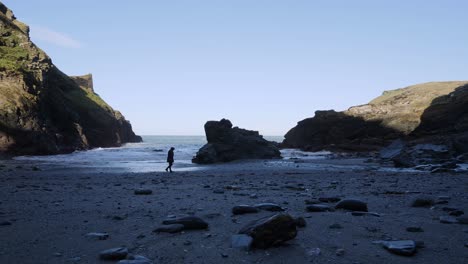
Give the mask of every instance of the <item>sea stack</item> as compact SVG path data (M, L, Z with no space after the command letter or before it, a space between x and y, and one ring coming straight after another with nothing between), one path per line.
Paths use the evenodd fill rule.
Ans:
M230 121L226 119L223 119L219 121L208 121L204 126L206 136L208 143L200 149L192 160L193 163L205 164L222 162L226 162L243 159L268 159L281 158L280 151L275 143L265 140L258 132L234 127Z
M143 140L133 132L130 122L126 120L121 113L113 109L94 92L91 75L76 77L70 77L59 70L45 52L40 49L29 39L29 27L16 19L11 10L0 2L0 153L19 154L51 154L64 153L98 147L116 147L128 142L138 142Z

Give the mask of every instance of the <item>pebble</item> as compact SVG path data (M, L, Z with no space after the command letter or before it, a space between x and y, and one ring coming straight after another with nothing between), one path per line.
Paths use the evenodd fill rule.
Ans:
M452 211L448 214L451 216L460 216L464 214L464 211L460 210L456 210Z
M306 210L309 212L324 212L333 211L333 210L330 206L323 204L313 204L308 206L307 205Z
M333 224L328 227L331 229L342 229L343 228L340 224L336 223Z
M233 235L231 238L231 247L233 248L237 248L245 250L250 250L252 246L253 240L254 239L250 236L243 234L236 234L238 235Z
M128 254L128 249L124 247L120 247L116 248L113 248L102 251L101 251L99 255L101 259L106 260L121 260L126 258Z
M194 216L187 216L189 217L184 217L173 219L168 219L163 221L163 225L182 224L184 227L184 229L207 229L209 224L202 219L198 217Z
M320 248L313 248L307 251L307 255L314 257L316 257L320 255L321 253L321 252Z
M184 229L184 225L182 224L170 224L168 225L164 225L159 227L154 230L153 231L153 232L158 233L162 232L169 233L177 233L183 230Z
M455 218L451 216L440 216L439 219L440 223L449 224L453 224L458 223L458 220Z
M424 232L424 230L420 227L407 227L406 230L408 232Z
M345 250L341 248L339 249L337 249L335 253L337 256L343 256L345 254Z
M255 207L261 210L276 212L281 211L285 211L285 209L278 205L273 203L259 203L261 204L256 204Z
M137 195L149 195L153 193L153 191L149 189L136 189L138 190L134 190L134 194Z
M342 200L334 207L337 209L343 209L352 211L356 211L367 212L368 210L367 205L368 204L360 200L354 199L344 199L346 200Z
M245 214L253 213L257 213L259 212L259 208L253 206L245 205L240 205L232 208L232 214L236 215Z
M430 207L434 205L435 204L434 200L430 197L424 196L419 196L414 199L411 204L412 207Z
M398 255L407 256L411 256L415 254L416 252L416 245L415 241L411 240L398 240L394 241L382 241L381 243L385 249L386 249L390 252Z
M87 238L94 240L107 240L105 239L109 238L109 234L108 233L92 232L90 233L88 233L84 236Z

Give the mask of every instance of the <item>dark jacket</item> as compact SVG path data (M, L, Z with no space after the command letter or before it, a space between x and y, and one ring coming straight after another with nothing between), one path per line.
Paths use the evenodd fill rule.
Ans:
M168 151L167 162L174 162L174 152L173 150L170 150Z

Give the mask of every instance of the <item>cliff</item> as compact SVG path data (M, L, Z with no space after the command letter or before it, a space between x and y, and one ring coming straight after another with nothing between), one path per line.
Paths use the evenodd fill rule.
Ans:
M120 112L114 110L95 93L92 86L92 76L70 77L61 72L52 62L50 58L29 39L29 27L16 19L12 12L0 1L0 152L15 154L50 154L63 153L99 147L110 147L119 146L124 143L141 141L141 137L135 135L130 124Z
M388 143L395 138L404 138L413 139L430 136L450 137L468 132L468 81L454 81L452 82L433 82L421 84L386 92L365 105L352 107L343 112L327 111L317 111L314 117L300 121L297 126L291 129L285 136L283 147L301 148L309 150L332 149L359 151L364 150L375 150Z

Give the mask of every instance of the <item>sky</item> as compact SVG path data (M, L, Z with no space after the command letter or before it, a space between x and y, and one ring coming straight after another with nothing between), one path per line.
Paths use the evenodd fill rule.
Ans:
M204 135L203 124L209 120L230 119L235 126L259 131L264 135L283 135L299 121L312 116L316 110L344 110L351 106L363 104L378 96L384 91L432 81L468 80L468 0L394 0L390 1L360 0L281 0L168 0L164 1L150 0L129 1L91 0L70 1L56 0L2 0L15 14L18 19L31 26L31 39L51 57L55 65L68 75L93 74L95 91L115 109L120 110L132 124L135 132L141 135Z

